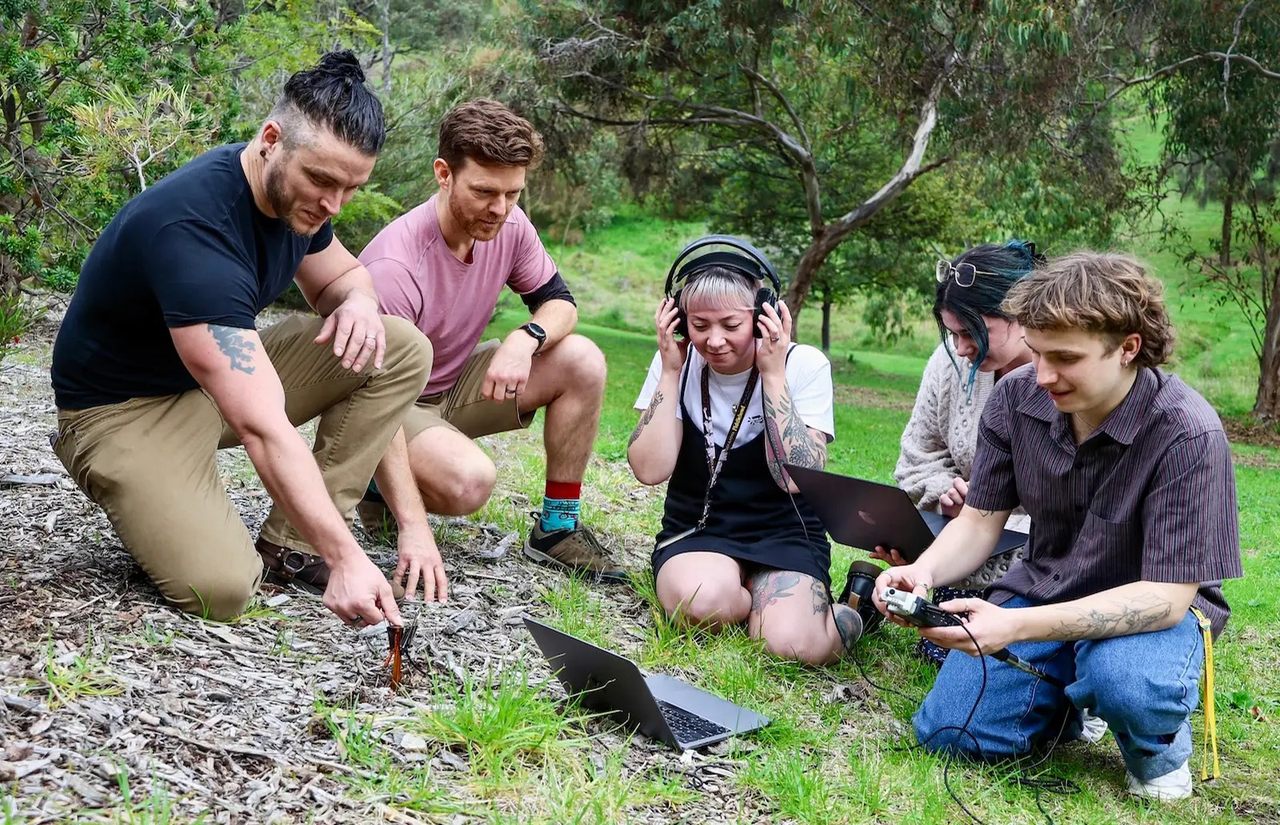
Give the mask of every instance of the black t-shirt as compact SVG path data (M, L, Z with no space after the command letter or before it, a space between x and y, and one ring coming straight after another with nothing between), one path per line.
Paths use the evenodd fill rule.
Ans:
M334 235L328 222L311 238L294 234L283 220L267 217L257 209L238 157L245 144L220 146L188 163L127 203L97 240L83 266L77 288L55 342L51 374L58 409L82 409L142 397L183 393L199 386L179 358L168 329L205 323L253 330L257 314L285 291L305 256L326 249Z

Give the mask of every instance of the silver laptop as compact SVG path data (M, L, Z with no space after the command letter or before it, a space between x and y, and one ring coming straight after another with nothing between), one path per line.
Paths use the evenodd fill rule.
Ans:
M877 546L896 547L907 562L915 561L951 519L937 513L917 509L906 492L894 486L819 470L786 464L785 469L832 537L842 544L871 552ZM1005 529L1001 534L991 555L996 555L1026 545L1027 534Z
M696 749L768 725L770 719L674 678L658 674L646 675L630 660L525 616L524 622L565 690L588 708L609 714L626 726L680 750Z

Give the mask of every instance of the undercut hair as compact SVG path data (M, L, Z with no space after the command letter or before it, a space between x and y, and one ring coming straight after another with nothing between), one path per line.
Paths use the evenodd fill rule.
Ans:
M269 117L282 125L281 138L288 149L309 142L312 128L320 126L367 156L376 156L382 149L386 133L383 109L379 99L365 84L365 75L358 60L350 50L326 53L315 67L297 72L290 77Z
M1163 285L1136 259L1126 254L1080 251L1053 260L1011 288L1003 304L1004 312L1027 328L1039 330L1063 330L1078 329L1108 337L1112 352L1130 334L1139 334L1142 347L1132 361L1137 367L1156 367L1166 362L1173 349L1174 331L1169 319L1163 295Z
M484 165L514 166L531 168L539 165L545 150L543 139L531 123L500 102L489 99L477 99L460 104L448 112L440 125L437 154L455 171L460 170L468 159Z

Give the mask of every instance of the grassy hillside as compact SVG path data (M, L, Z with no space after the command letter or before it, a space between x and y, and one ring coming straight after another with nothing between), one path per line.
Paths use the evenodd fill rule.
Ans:
M945 784L984 822L1038 822L1044 809L1057 822L1105 823L1266 821L1279 811L1272 779L1280 770L1280 731L1265 721L1280 712L1280 650L1270 641L1280 629L1280 600L1271 584L1280 572L1280 524L1270 517L1280 450L1243 446L1236 451L1246 578L1225 586L1235 617L1217 646L1217 706L1224 772L1219 781L1199 784L1194 800L1166 808L1135 803L1122 792L1123 769L1111 736L1093 746L1066 744L1030 773L1072 790L1060 796L1021 782L1015 768L953 764L944 776L944 763L915 749L908 723L934 672L911 654L915 634L891 627L860 642L856 659L828 668L808 668L767 658L740 631L711 635L677 629L660 617L649 577L638 575L635 594L589 587L573 581L549 582L540 609L547 621L604 646L629 651L644 667L686 679L775 718L774 724L750 737L736 739L704 758L721 769L720 792L750 803L752 811L725 814L728 822L785 821L810 823L955 822L960 813ZM596 459L587 472L584 506L586 519L643 572L661 511L661 490L638 486L621 459L637 413L631 408L654 350L651 335L584 323L580 329L603 348L611 368ZM889 481L918 379L920 359L895 353L835 361L837 440L832 445L830 466L837 471ZM620 776L604 771L589 781L574 780L560 790L583 803L580 821L697 821L702 792L683 787L637 793L635 782L653 778L645 772ZM500 467L498 490L478 517L507 529L524 529L529 508L541 495L540 422L531 431L485 439ZM538 796L561 779L550 766L532 771L522 792L534 807L555 807ZM835 546L831 574L837 588L857 551ZM575 742L576 725L546 721L551 742ZM494 333L510 329L523 313L512 309L495 319ZM1196 713L1196 765L1200 757L1202 713ZM617 807L604 813L594 809L600 799L616 800ZM497 802L497 792L480 790L480 800ZM557 813L532 821L556 821Z
M665 222L631 208L623 210L610 226L591 234L582 244L568 246L550 241L547 246L578 298L582 320L597 326L650 334L653 315L671 261L685 243L717 228L694 222ZM1128 228L1114 245L1147 261L1166 285L1170 310L1179 334L1171 368L1206 396L1225 418L1244 417L1252 407L1256 390L1257 364L1251 345L1251 330L1234 306L1216 306L1209 295L1197 289L1194 274L1175 252L1162 248L1158 214ZM833 313L831 358L836 362L898 376L918 376L938 338L927 301L918 306L912 334L888 348L879 345L875 332L862 320L862 301L856 299ZM1208 251L1210 239L1218 236L1222 209L1215 203L1203 208L1170 192L1161 205L1160 213L1185 229L1199 249ZM1146 118L1134 118L1126 123L1126 141L1132 162L1146 165L1158 160L1161 137ZM819 340L820 312L813 304L802 314L799 339L813 344ZM1040 240L1042 248L1058 253L1051 238ZM517 300L504 298L504 307L519 308ZM932 261L920 261L921 267L931 267Z

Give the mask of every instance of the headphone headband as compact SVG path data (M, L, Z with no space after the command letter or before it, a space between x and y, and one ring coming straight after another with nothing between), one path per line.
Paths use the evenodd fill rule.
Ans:
M749 278L769 281L776 295L782 294L782 285L779 277L763 252L750 243L738 237L728 235L712 234L696 240L686 246L675 259L666 278L664 293L670 296L677 280L687 280L690 275L706 266L719 265L734 269ZM732 251L712 252L682 265L691 254L702 248L716 245L731 247ZM754 264L754 268L747 265Z

